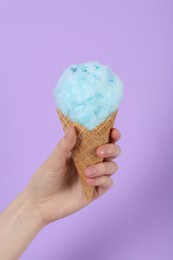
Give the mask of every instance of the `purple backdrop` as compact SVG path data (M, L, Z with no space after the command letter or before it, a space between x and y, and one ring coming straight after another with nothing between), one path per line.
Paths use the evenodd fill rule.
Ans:
M118 174L113 177L115 185L107 194L84 209L69 217L53 223L41 231L21 258L25 260L35 259L44 260L86 260L90 259L95 260L139 260L170 260L173 256L173 248L171 244L173 240L173 214L172 203L173 191L172 187L173 147L172 135L173 129L172 114L173 104L171 96L173 92L173 53L171 49L173 45L173 4L171 0L123 0L119 1L113 0L68 0L59 1L53 0L44 1L0 0L0 7L0 118L1 122L0 135L0 210L4 209L8 204L25 186L34 172L47 157L63 134L55 109L52 93L52 89L62 72L69 64L97 60L104 64L110 65L114 71L118 73L125 83L125 95L119 111L115 126L122 132L122 138L119 142L122 152L121 156L116 160L119 166Z

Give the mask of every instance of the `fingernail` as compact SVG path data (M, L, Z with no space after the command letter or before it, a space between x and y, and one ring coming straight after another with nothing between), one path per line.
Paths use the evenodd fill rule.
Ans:
M86 173L87 176L92 176L96 173L96 169L94 168L90 168L88 169L87 169L85 173Z
M102 155L106 154L105 153L105 151L101 149L100 151L99 149L99 154Z

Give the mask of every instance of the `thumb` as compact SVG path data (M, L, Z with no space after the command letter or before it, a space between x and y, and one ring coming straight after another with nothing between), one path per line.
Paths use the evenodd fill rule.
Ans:
M55 150L56 155L63 160L63 158L66 162L66 160L69 156L69 154L73 148L75 146L77 137L76 134L75 128L71 126L70 126L65 130L65 134L64 136L59 142Z
M58 165L59 166L65 164L67 159L69 156L69 154L75 145L76 143L77 138L75 128L71 126L70 126L65 130L65 134L64 137L60 140L58 144L52 153L49 158L49 162L53 163L54 166Z

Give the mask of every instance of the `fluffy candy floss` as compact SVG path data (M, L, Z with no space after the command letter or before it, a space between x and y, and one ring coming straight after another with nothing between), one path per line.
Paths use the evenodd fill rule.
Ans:
M111 114L116 111L121 101L123 94L123 84L119 77L107 66L105 66L97 62L90 62L86 63L80 64L75 64L68 67L64 72L54 89L54 96L57 108L59 108L64 115L68 116L69 119L78 123L84 126L89 130L93 129L107 118Z
M94 192L97 193L97 188L88 184L86 180L85 171L86 167L90 166L103 161L103 158L97 157L95 152L98 147L109 142L110 132L113 126L123 94L123 84L119 77L107 66L104 66L97 62L89 62L87 63L72 65L67 68L57 83L56 87L54 89L54 96L58 114L64 130L69 126L74 126L77 136L77 141L75 146L72 150L72 154L77 171L80 177L81 182L86 200L89 202L92 200Z

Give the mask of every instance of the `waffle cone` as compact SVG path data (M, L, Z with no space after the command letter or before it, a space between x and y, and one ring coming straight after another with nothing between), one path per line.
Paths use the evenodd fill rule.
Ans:
M76 122L71 121L68 117L64 116L60 110L57 110L58 114L64 130L68 127L72 126L75 128L77 136L77 141L75 146L72 151L72 154L77 171L80 177L86 200L89 202L92 200L93 195L95 188L96 187L91 186L86 183L86 178L84 172L85 168L87 167L103 161L103 159L96 156L95 152L98 146L105 144L109 142L110 131L113 126L118 110L116 111L103 122L98 125L97 127L90 131L83 126Z

